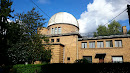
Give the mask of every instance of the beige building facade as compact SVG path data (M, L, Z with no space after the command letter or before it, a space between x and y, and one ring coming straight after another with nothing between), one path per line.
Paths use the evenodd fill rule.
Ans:
M50 62L53 63L74 63L76 60L81 59L86 59L90 62L95 63L100 63L105 62L103 63L114 62L130 62L130 35L126 34L126 27L123 27L124 34L122 35L114 35L108 36L90 37L84 37L79 34L79 26L78 22L74 16L68 13L64 12L59 12L52 16L49 21L48 24L47 28L44 28L38 29L38 33L46 36L49 37L49 43L51 43L52 53L52 57ZM43 41L43 44L48 45L48 44ZM82 30L81 28L80 30Z

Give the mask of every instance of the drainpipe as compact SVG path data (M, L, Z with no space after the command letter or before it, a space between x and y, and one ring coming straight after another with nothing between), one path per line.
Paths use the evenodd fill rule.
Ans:
M64 62L65 52L65 48L63 46L63 64Z
M77 58L76 58L78 61L78 35L76 39L77 39L76 41L77 43L76 42L77 48Z

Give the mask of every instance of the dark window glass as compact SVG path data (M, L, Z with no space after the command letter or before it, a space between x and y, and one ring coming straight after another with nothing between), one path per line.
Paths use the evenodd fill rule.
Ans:
M60 39L58 37L57 42L60 42Z
M83 56L83 59L85 59L90 63L92 63L92 56Z
M70 57L67 57L68 62L70 59Z
M54 39L51 39L51 42L54 42Z

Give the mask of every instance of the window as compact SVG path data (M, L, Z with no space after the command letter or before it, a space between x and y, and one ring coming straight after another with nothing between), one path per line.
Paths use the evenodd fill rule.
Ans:
M70 61L70 57L67 57L67 60Z
M112 56L112 62L115 63L122 63L123 61L123 56Z
M113 45L112 40L110 41L106 41L106 47L113 47Z
M82 48L87 48L87 42L82 42Z
M115 47L122 47L122 41L120 40L115 40Z
M98 41L97 44L97 48L103 48L104 46L103 41Z
M60 39L58 37L57 42L60 42Z
M83 59L85 59L90 63L92 63L92 56L83 56Z
M57 28L55 28L55 34L57 34Z
M58 34L62 33L61 32L61 27L58 27Z
M89 42L89 48L95 48L95 42Z
M54 34L54 28L51 29L51 34Z
M54 39L51 39L51 42L54 42Z

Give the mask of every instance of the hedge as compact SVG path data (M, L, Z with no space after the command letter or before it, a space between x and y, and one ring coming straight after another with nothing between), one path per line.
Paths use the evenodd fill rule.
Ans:
M39 73L41 72L41 66L46 64L30 64L26 65L22 64L17 64L19 65L14 65L12 71L12 73L36 73L34 72Z

